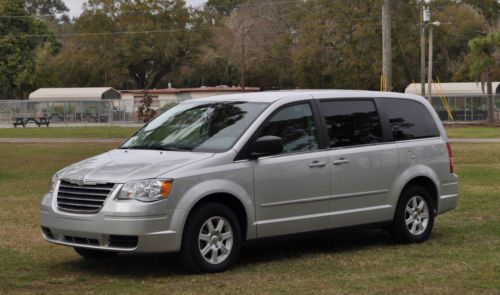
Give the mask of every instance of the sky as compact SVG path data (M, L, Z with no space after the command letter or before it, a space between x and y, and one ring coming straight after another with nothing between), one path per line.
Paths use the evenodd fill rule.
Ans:
M86 1L84 0L64 0L65 4L69 8L70 12L69 13L72 17L80 15L82 8L82 3ZM186 0L187 5L196 6L197 6L206 2L206 0Z

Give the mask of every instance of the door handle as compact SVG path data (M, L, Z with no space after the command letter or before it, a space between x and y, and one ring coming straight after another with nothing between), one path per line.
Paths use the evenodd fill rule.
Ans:
M343 158L333 161L333 164L336 165L341 165L348 164L350 161L348 159Z
M314 161L310 164L309 163L309 167L313 168L318 167L322 167L326 166L326 162Z

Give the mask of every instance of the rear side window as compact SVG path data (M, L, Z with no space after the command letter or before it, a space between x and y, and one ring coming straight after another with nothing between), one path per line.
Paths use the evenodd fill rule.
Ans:
M330 147L341 147L368 144L378 143L383 141L381 126L377 111L372 100L353 100L349 101L333 100L331 101L321 101L320 104L321 111L325 119L329 137L329 143Z
M386 114L389 120L394 140L398 141L403 140L416 139L432 137L438 137L440 134L432 116L426 108L420 103L416 101L404 99L394 99L386 98L381 100L381 107Z

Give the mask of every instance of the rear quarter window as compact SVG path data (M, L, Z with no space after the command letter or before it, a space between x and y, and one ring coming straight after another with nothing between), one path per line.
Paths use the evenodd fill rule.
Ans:
M342 147L362 145L378 143L383 141L382 134L382 130L378 114L374 104L372 100L329 100L320 102L320 106L326 125L329 138L329 147Z
M402 99L382 98L384 99L380 99L380 106L387 116L392 130L393 139L396 141L405 140L425 138L436 137L441 136L433 118L427 109L420 103L414 100Z

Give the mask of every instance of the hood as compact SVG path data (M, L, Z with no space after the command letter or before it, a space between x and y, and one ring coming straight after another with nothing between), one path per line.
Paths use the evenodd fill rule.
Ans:
M59 173L58 178L63 178L73 180L78 180L83 179L97 181L103 181L121 183L128 181L155 178L163 174L173 170L211 157L213 153L204 153L173 151L143 150L134 150L116 149L82 161L72 165L64 169Z

